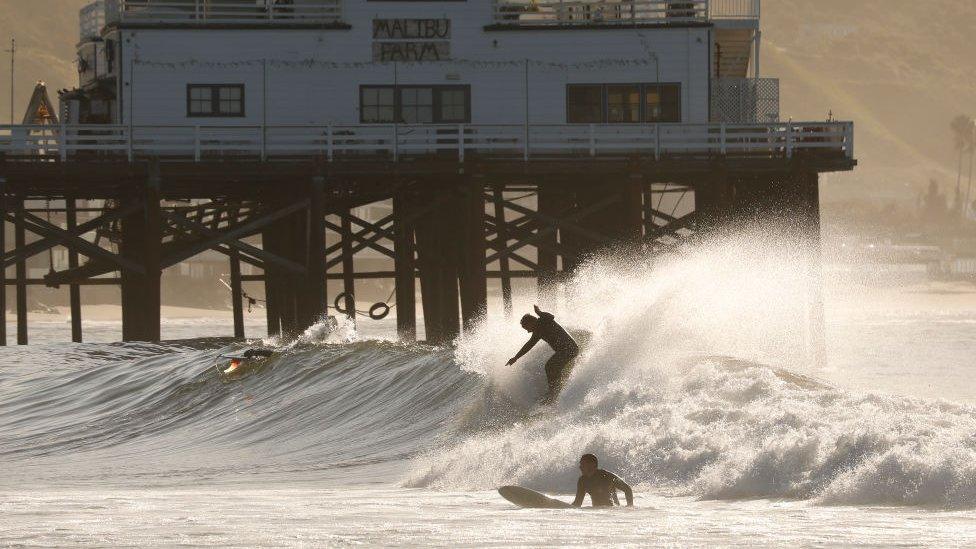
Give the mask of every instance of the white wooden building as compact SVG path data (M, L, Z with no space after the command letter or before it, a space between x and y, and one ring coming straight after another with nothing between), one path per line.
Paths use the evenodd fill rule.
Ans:
M94 92L88 105L83 94L70 96L67 122L84 123L94 114L111 113L111 123L124 126L210 126L263 127L289 125L552 125L575 124L622 125L778 122L778 82L759 76L760 0L385 0L100 0L82 11L82 41L79 47L81 90ZM154 134L170 133L172 142L185 132L157 129ZM261 141L273 140L263 129ZM97 36L91 31L106 22ZM279 145L290 139L279 135Z
M62 95L62 128L0 128L0 151L21 154L100 154L207 159L246 155L262 160L374 155L398 160L401 156L453 153L463 162L466 154L533 157L558 155L766 155L790 158L797 149L826 151L854 159L852 122L784 122L779 119L779 82L760 73L760 0L98 0L82 11L78 89Z

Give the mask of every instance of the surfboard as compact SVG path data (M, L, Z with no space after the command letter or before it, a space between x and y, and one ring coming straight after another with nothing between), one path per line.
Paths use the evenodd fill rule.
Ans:
M517 486L505 486L498 489L499 494L508 501L520 507L525 508L560 509L572 508L571 504L555 499L549 497L541 493L525 488Z

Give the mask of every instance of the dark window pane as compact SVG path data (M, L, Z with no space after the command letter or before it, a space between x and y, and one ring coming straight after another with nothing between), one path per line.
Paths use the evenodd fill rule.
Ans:
M190 85L188 89L188 116L244 116L244 90L242 85Z
M430 88L406 88L401 91L401 117L403 122L409 124L420 124L433 123L433 90Z
M660 85L645 85L645 121L655 123L659 122L664 123L681 122L681 102L680 85L674 84L664 84Z
M465 90L461 89L446 89L440 91L439 97L440 105L439 123L463 123L467 121L467 94Z
M567 90L567 117L569 123L604 123L603 87L598 85L570 85Z
M640 122L640 90L638 86L634 85L609 85L607 89L608 117L608 122L613 123L633 123Z
M392 123L394 120L394 98L395 96L393 87L372 87L368 88L363 88L362 93L361 115L363 123Z

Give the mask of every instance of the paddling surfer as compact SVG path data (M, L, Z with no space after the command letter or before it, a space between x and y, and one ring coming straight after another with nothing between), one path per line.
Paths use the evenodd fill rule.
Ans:
M633 506L633 492L631 487L624 481L614 474L598 468L598 458L592 454L586 454L581 457L579 466L582 474L578 481L576 497L572 505L581 508L585 495L589 494L593 507L599 507L619 505L619 501L617 497L617 490L624 491L627 507Z
M509 360L507 365L511 366L527 353L541 340L546 342L556 353L545 364L545 370L548 382L548 390L543 402L548 404L555 400L571 370L572 361L579 355L579 346L570 334L556 321L551 313L541 311L538 306L534 306L534 310L538 317L528 314L523 316L520 323L523 328L532 334L529 340L514 357Z

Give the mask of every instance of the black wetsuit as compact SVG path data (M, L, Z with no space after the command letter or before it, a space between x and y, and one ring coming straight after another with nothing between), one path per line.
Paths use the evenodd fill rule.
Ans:
M620 505L617 498L615 482L619 482L619 478L614 474L602 469L598 469L591 477L581 476L578 481L576 499L573 505L577 506L581 506L585 495L589 494L593 507Z
M528 347L534 346L539 340L545 341L556 353L546 362L545 369L548 382L548 390L545 401L550 402L558 396L564 382L571 370L568 366L579 355L579 346L569 333L560 325L556 323L552 314L540 311L538 321L532 331L532 335Z

